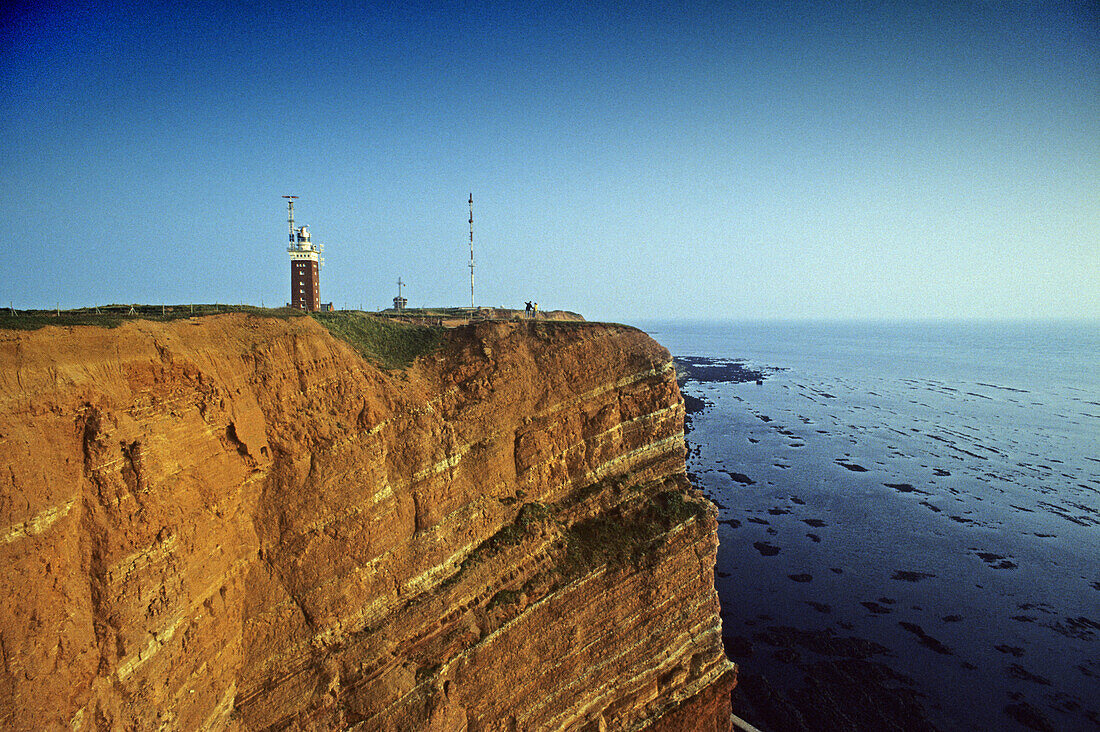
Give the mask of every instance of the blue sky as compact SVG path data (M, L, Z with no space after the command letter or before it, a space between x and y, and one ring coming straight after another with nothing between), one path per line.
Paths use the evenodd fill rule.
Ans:
M1100 6L1093 3L987 2L967 3L408 3L379 5L239 2L124 4L16 3L3 9L0 66L10 105L2 124L0 187L11 250L0 262L0 304L44 308L124 302L240 302L281 306L290 297L283 194L298 194L297 217L327 249L320 296L340 307L385 308L402 277L411 306L469 304L467 196L474 192L477 304L572 309L596 320L659 317L778 318L1100 318Z

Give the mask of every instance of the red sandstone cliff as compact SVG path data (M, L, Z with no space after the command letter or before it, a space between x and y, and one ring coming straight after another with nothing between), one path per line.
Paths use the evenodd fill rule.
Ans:
M717 544L713 511L684 478L683 408L668 353L638 330L593 324L488 323L450 331L445 346L403 371L381 372L310 318L268 319L239 315L160 324L139 321L115 329L50 327L31 332L0 331L0 661L0 726L12 729L622 729L727 729L732 666L723 655L712 574Z

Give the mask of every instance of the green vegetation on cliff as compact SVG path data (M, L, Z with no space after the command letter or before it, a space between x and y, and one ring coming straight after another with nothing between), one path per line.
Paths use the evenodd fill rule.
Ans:
M608 510L601 511L588 500L599 495L621 494L627 482L626 476L613 476L582 487L556 503L548 505L535 501L524 504L517 513L515 519L473 550L462 563L458 571L442 583L444 588L456 583L465 571L547 529L552 536L551 543L561 555L560 579L570 580L604 565L643 564L654 557L666 534L675 527L692 519L701 520L706 516L706 507L675 481L659 481L630 487L631 498ZM508 589L494 595L491 607L515 602L519 592ZM577 509L585 504L590 505L580 513L598 512L575 521ZM541 580L536 576L523 589L526 593ZM512 501L501 501L510 506Z
M654 545L672 528L690 519L702 519L706 513L705 507L679 490L666 490L649 497L627 513L621 506L610 512L597 515L572 525L565 531L566 549L564 566L567 576L579 575L605 564L615 566L629 562L638 563L653 555Z
M312 313L313 317L327 328L332 335L346 342L363 356L386 369L401 369L407 367L417 358L432 352L443 344L443 327L405 324L355 311L334 312Z
M303 311L292 308L264 308L247 305L203 304L164 305L112 304L108 305L64 310L14 310L7 308L0 310L0 329L17 330L34 330L51 325L61 327L78 326L117 327L127 322L139 320L158 322L168 322L176 320L231 313L244 313L261 317L283 318L302 317L306 315Z

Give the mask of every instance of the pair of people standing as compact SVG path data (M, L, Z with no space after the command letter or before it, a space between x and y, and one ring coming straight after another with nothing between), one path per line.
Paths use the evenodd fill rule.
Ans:
M538 314L538 303L533 303L530 301L526 301L526 317L531 318L537 318Z

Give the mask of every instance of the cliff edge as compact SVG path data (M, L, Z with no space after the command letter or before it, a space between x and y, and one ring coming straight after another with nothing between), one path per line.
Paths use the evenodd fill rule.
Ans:
M734 667L724 656L713 573L717 542L714 509L688 484L684 467L683 406L669 353L635 328L585 323L488 322L447 331L441 345L403 370L382 371L310 317L283 319L230 315L164 323L134 322L113 329L82 327L0 332L0 441L5 450L0 490L0 725L8 729L343 729L386 730L623 729L727 730Z

